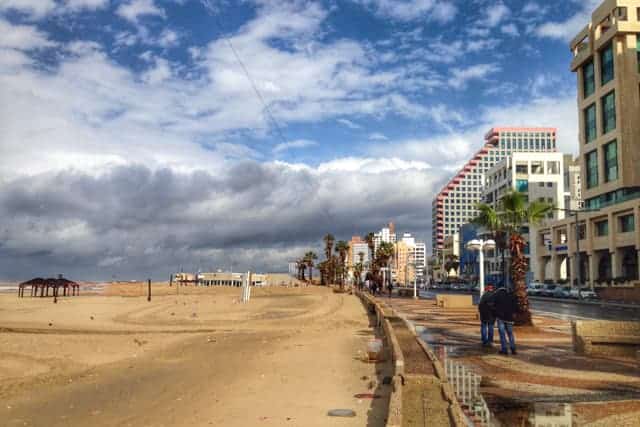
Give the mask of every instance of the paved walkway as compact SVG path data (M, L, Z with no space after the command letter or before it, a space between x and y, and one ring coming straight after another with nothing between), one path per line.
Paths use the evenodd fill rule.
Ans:
M556 423L571 420L574 425L634 425L640 415L640 373L637 360L591 358L575 355L572 350L569 322L559 319L534 315L535 327L517 328L516 332L519 354L515 356L504 356L497 354L497 347L488 351L482 348L479 341L479 325L476 319L476 308L447 310L436 307L434 300L380 297L384 302L413 323L422 331L422 337L451 368L452 373L467 371L482 376L482 380L477 386L476 392L489 407L494 417L507 425L519 425L537 414L550 412L557 415Z

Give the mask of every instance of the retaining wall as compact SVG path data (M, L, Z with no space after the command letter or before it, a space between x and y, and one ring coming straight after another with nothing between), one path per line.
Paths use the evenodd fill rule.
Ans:
M597 320L592 321L578 320L572 322L572 338L574 351L579 354L605 356L636 357L640 348L640 322L609 321Z

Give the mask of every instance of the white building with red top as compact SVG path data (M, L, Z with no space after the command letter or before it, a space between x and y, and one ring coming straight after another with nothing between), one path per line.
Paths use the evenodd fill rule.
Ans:
M462 225L469 222L477 216L476 204L481 201L486 172L499 162L515 152L555 152L557 129L553 128L517 127L497 127L492 129L486 134L484 145L442 189L432 201L432 246L433 254L437 254L443 249L446 238L458 232Z

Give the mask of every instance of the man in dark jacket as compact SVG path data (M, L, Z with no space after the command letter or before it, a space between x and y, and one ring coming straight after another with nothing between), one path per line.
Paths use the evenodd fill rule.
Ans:
M493 300L494 288L492 284L487 284L484 294L481 297L478 306L481 324L481 331L482 347L491 347L493 343L495 318L493 313L494 309L494 304Z
M493 297L494 303L495 316L497 320L501 344L501 349L500 354L508 354L507 343L507 337L509 342L509 346L512 354L516 355L516 345L513 331L514 317L518 309L517 303L517 299L514 293L501 288L495 292Z

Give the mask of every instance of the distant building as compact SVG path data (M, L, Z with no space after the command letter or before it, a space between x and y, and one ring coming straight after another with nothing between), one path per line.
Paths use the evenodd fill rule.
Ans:
M362 253L363 255L363 262L366 266L368 264L370 257L369 252L369 248L366 242L359 236L353 236L349 243L348 266L352 267L357 264L360 260L359 254Z
M391 243L395 244L397 239L396 238L395 226L393 222L390 222L387 227L383 227L380 231L374 234L374 243L375 250L376 252L382 242Z
M516 152L556 152L556 128L526 128L512 127L510 128L493 128L486 134L484 145L442 189L432 201L432 253L436 254L442 250L446 238L459 232L459 228L477 216L476 204L480 202L485 173L504 158Z

